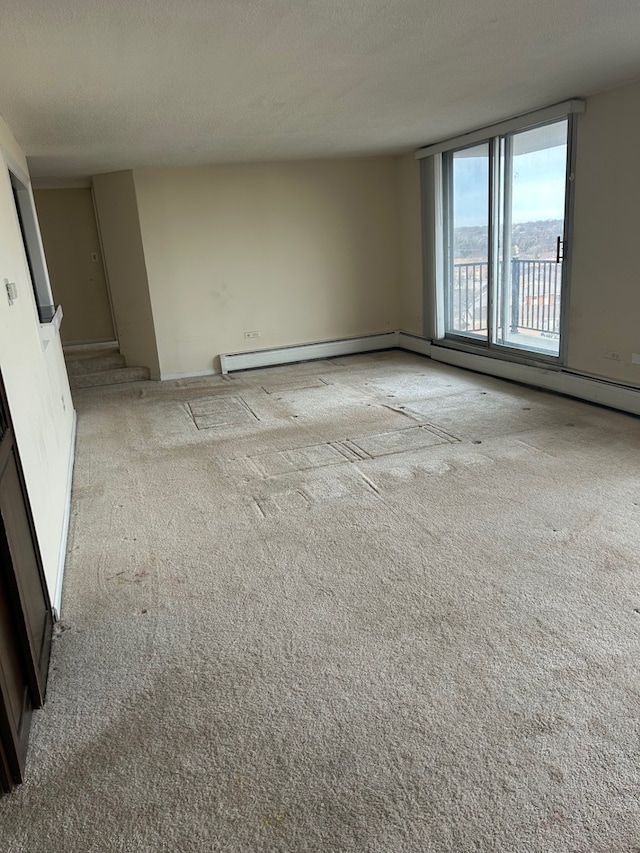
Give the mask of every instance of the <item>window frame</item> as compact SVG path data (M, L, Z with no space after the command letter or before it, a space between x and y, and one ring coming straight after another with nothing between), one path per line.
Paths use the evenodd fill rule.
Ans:
M424 335L439 346L444 346L486 356L520 363L560 369L566 362L568 342L568 310L571 275L571 256L573 223L577 114L584 112L584 100L574 99L535 112L522 115L418 150L414 156L420 163L421 207L422 211ZM500 221L498 208L500 197L498 158L502 138L518 132L553 123L562 119L567 119L567 156L564 225L564 244L561 291L559 355L551 355L492 342L495 319L495 288L489 287L487 340L474 340L470 335L457 335L446 330L447 293L446 284L447 245L445 237L449 222L447 193L445 189L446 156L453 158L454 152L484 144L489 144L489 194L488 275L491 282L498 259L498 232Z
M16 219L23 245L25 260L40 324L45 325L54 322L57 310L51 289L45 257L30 183L13 164L8 163L7 168L15 207Z

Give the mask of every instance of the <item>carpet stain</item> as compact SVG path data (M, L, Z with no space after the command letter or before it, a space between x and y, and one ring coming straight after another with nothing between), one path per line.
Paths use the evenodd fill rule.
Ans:
M516 712L513 716L518 731L526 737L530 736L549 735L571 730L573 726L563 715L546 715L540 712L536 712L533 714L528 714L521 712Z
M549 830L560 826L567 827L573 823L573 819L565 814L562 810L555 808L550 811L547 818L539 822L540 829L545 830Z
M547 768L547 772L551 780L556 783L560 784L564 782L565 776L564 772L558 768L554 766Z
M283 813L275 813L277 814L262 816L262 822L263 826L275 829L281 830L285 829L287 822L287 815Z

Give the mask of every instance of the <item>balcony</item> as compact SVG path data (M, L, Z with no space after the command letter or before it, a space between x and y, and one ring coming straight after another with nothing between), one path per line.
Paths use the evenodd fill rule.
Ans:
M498 343L557 356L559 348L562 265L554 260L546 260L513 258L510 263L510 275L505 287L498 289L497 322L496 334ZM456 334L486 339L488 332L488 262L464 262L454 264L450 309L450 326L448 330Z

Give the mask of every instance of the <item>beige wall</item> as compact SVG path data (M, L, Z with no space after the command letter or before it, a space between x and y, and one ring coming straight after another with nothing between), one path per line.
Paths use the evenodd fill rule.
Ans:
M139 222L137 205L132 172L126 171L95 176L93 180L95 203L111 296L117 336L121 352L129 366L144 366L149 368L152 378L159 378L158 352Z
M211 371L221 353L371 333L400 328L419 335L431 318L423 311L419 170L411 155L400 157L135 171L95 180L125 180L129 220L137 234L136 200L145 261L137 255L136 268L148 273L153 316L148 306L142 326L129 318L132 333L142 327L150 350L149 331L154 322L162 376ZM568 321L568 368L630 384L640 384L640 365L631 364L632 353L640 353L640 288L637 283L636 231L640 216L640 174L635 149L640 127L640 82L587 98L587 113L579 117L572 275ZM604 358L603 349L620 352L619 361ZM260 331L260 338L246 340L245 331ZM130 232L128 253L137 251Z
M26 161L5 123L0 119L0 261L0 281L7 279L17 285L18 297L10 307L3 288L0 294L0 366L7 393L50 595L53 600L64 529L68 472L72 449L73 409L59 335L51 325L40 326L6 166L18 169L21 180L29 180Z
M586 113L579 117L576 174L572 280L570 298L568 366L576 370L629 383L640 384L640 365L630 363L632 353L640 353L640 162L638 152L640 133L640 81L587 99ZM603 358L604 348L620 352L620 362Z
M396 158L370 158L362 159L135 171L134 177L157 336L162 376L207 371L218 365L218 354L394 330L398 327L399 233ZM260 339L245 340L245 331L261 331Z
M420 179L419 164L412 153L398 159L398 178L400 238L400 280L398 294L398 313L400 330L419 335L423 335L423 289Z
M576 371L629 384L640 384L640 365L630 363L632 354L640 354L640 283L638 241L640 218L640 163L637 150L640 134L640 81L587 98L585 114L578 116L578 128L573 249L573 267L569 299L567 367ZM422 302L422 284L416 238L420 231L419 186L418 173L406 157L400 163L402 240L403 244L402 287L400 293L400 325L410 331L419 331L419 315ZM620 352L620 361L603 358L604 349ZM427 314L425 318L429 327L431 318Z
M114 340L114 333L97 229L91 189L85 188L35 190L34 195L55 303L63 306L64 322L61 329L63 343L71 343Z

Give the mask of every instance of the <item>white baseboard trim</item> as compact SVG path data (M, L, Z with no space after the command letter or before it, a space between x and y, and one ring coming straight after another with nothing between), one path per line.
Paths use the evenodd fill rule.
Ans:
M192 378L211 376L220 374L222 370L215 368L200 371L170 374L160 374L160 381L165 381Z
M63 525L60 545L56 583L52 605L53 617L55 621L59 621L61 612L62 589L66 561L71 508L71 497L76 446L77 426L77 415L74 409L68 468Z
M430 356L433 360L473 370L485 374L534 386L634 414L640 415L640 390L561 369L553 370L496 359L431 344Z
M222 374L238 370L266 367L360 353L389 349L398 346L398 333L394 331L371 335L314 343L296 345L246 352L220 354Z
M181 379L277 365L398 348L424 356L440 362L559 393L640 416L640 389L618 384L557 367L552 369L502 360L438 345L427 338L402 331L395 331L357 337L246 352L220 354L222 370L210 370L180 374L162 374L161 380Z
M431 341L423 337L401 331L398 331L398 337L397 346L404 350L430 357L431 353Z

